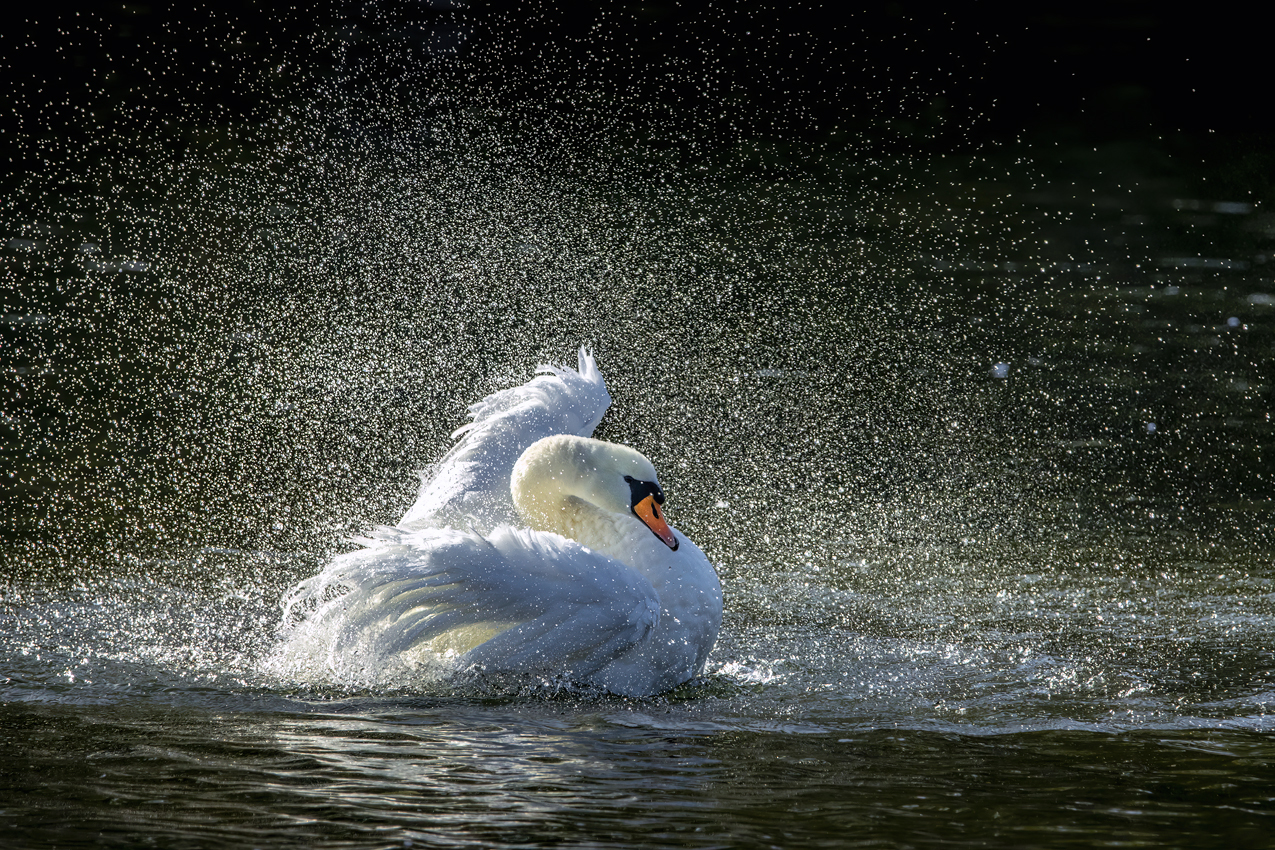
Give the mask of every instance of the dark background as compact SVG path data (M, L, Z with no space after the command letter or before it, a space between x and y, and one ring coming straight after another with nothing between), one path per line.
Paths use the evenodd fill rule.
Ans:
M542 104L579 91L599 91L630 112L638 134L655 109L696 123L697 144L708 148L750 136L815 142L835 130L871 135L877 142L939 151L1029 138L1039 147L1137 140L1155 144L1190 167L1232 169L1242 160L1260 181L1273 118L1261 85L1268 39L1252 17L1211 3L1185 14L1154 2L982 3L870 3L858 8L808 3L760 5L668 3L558 4L345 1L299 10L241 1L194 9L130 3L38 5L7 21L0 37L0 76L7 91L0 158L13 174L72 164L105 139L155 131L171 121L217 124L267 120L288 104L321 102L336 115L339 101L359 103L360 121L385 121L429 103Z

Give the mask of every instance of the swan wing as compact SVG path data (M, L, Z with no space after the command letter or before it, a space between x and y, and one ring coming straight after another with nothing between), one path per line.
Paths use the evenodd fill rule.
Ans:
M276 657L276 670L293 673L319 665L328 675L365 681L377 671L401 669L403 663L448 663L454 671L478 667L487 673L563 677L581 683L652 633L660 622L660 601L650 582L638 572L613 559L556 534L500 526L488 537L447 529L427 529L417 532L386 530L376 546L338 557L320 574L297 586L284 607L295 624Z
M471 422L452 435L461 439L443 459L422 473L422 483L415 503L397 525L409 530L448 526L469 526L484 532L501 523L515 524L519 521L510 494L509 482L514 465L524 450L539 439L558 434L591 435L612 401L591 353L582 346L578 353L578 369L544 364L537 369L540 374L525 384L492 394L469 407Z

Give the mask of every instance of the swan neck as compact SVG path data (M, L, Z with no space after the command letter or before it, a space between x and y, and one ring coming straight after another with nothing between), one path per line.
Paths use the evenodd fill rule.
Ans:
M608 510L592 501L590 482L597 470L581 456L581 440L551 439L538 442L525 452L516 465L511 480L511 493L516 508L530 529L557 533L591 548L615 556L621 555L625 549L621 544L637 520L625 514Z

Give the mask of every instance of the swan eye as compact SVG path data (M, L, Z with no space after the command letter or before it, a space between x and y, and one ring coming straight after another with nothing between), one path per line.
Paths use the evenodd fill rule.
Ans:
M631 505L636 506L640 501L648 496L652 498L655 504L662 505L665 501L665 495L659 484L653 481L638 480L629 475L624 475L624 480L629 484L632 500Z

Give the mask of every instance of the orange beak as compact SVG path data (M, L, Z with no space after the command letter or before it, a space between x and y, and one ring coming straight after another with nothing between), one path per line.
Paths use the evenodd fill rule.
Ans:
M664 543L673 551L678 550L679 544L671 529L663 517L662 512L653 495L649 495L632 507L635 514Z

